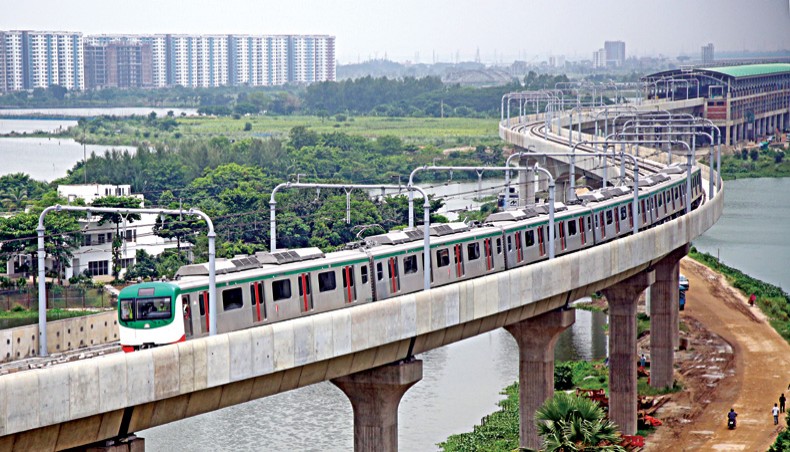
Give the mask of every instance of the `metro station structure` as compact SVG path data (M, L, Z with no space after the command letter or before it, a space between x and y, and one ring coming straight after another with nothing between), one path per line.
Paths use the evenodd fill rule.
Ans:
M757 140L772 135L788 131L790 127L790 64L781 63L696 68L684 68L653 73L642 78L646 90L645 98L649 100L678 100L698 98L704 99L700 106L695 107L694 115L708 119L721 129L725 140L723 144L730 145L746 140Z

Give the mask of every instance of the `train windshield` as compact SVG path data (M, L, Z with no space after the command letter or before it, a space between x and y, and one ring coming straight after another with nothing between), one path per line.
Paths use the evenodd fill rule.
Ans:
M141 298L120 300L121 320L125 320L129 321L138 320L170 319L172 315L172 305L170 297L153 297L151 298Z

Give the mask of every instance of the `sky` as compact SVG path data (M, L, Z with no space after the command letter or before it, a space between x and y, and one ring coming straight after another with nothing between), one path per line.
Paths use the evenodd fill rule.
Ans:
M790 0L398 0L392 1L370 0L177 0L0 0L0 30L59 30L98 34L190 33L195 34L327 34L336 36L336 58L340 64L386 57L393 61L432 62L473 61L478 51L482 62L543 61L550 55L561 55L570 60L590 59L606 40L620 40L626 42L626 56L662 55L673 57L683 54L698 58L702 44L713 43L717 51L769 51L790 49Z

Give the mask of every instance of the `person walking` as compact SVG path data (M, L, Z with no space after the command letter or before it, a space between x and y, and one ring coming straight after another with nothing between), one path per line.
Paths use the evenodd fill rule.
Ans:
M772 409L772 413L774 420L774 425L778 425L778 419L779 409L776 403Z
M749 306L754 306L754 304L756 300L756 296L753 292L748 299Z
M786 399L784 395L784 393L782 393L779 398L779 408L781 413L784 413L785 411L785 405Z

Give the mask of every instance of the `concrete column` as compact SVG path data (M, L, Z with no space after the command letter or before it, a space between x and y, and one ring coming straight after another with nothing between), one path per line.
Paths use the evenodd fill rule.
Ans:
M650 356L651 360L650 373L650 381L651 387L658 388L672 387L673 383L674 350L677 346L679 330L679 261L688 253L688 244L674 251L660 260L654 267L655 273L655 281L650 287L649 292L651 299L651 303L649 311L651 324L650 345Z
M655 273L651 270L646 270L603 290L609 305L609 377L610 381L609 400L609 418L619 426L622 433L628 435L636 434L637 427L637 337L636 316L637 304L640 294L655 281Z
M520 448L539 449L542 444L535 423L535 412L545 401L554 395L554 348L560 333L572 325L575 320L575 310L556 310L503 327L516 339L519 346L519 401L520 423Z
M411 360L387 365L330 380L346 394L352 404L354 415L354 448L355 452L372 451L398 451L398 408L401 398L410 387L422 379L422 360Z
M519 171L519 206L521 207L535 205L535 186L534 171L530 169L529 171ZM531 168L534 164L536 160L530 157L522 156L519 162L519 167L527 167Z
M98 444L87 446L83 449L87 452L145 452L145 442L144 438L137 437L133 435L131 437L120 440L109 440L100 445Z

